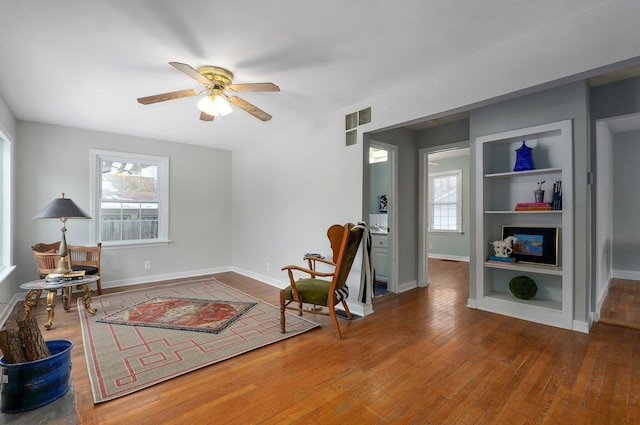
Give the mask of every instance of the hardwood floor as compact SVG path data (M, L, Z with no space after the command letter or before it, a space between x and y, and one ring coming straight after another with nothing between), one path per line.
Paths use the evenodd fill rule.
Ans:
M640 282L631 280L619 279L613 279L611 283L605 300L602 306L600 314L600 322L627 327L640 330Z
M118 399L93 405L76 308L68 313L58 307L53 329L44 332L46 339L63 338L74 341L72 374L80 424L322 424L347 423L372 424L640 424L640 331L596 323L589 335L536 324L467 308L468 288L468 264L435 260L430 262L430 286L398 294L389 294L374 300L374 314L352 321L341 320L343 340L336 340L328 317L305 315L323 324L321 328L196 371ZM219 280L272 304L277 304L278 289L235 273L216 274ZM34 311L40 323L44 323L46 309L41 305Z

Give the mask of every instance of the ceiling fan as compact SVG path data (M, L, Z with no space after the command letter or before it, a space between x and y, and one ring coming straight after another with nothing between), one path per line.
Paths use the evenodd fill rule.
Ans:
M196 70L187 64L178 62L169 62L170 65L202 84L205 88L201 90L191 89L182 90L138 98L138 102L145 105L186 97L195 96L207 91L207 96L198 102L197 107L201 110L200 119L204 121L213 121L215 117L229 114L233 111L227 101L263 121L271 120L272 116L254 105L236 96L226 94L225 91L242 92L280 92L279 86L269 82L259 83L233 84L233 73L223 68L212 66L203 66Z

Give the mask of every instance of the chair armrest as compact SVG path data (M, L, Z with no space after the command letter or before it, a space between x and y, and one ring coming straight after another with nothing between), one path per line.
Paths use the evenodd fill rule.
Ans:
M332 261L325 259L317 257L310 256L306 256L302 259L304 260L316 262L319 262L333 266L335 266L335 263Z
M320 272L309 269L295 265L289 265L282 268L283 271L286 270L291 273L293 270L303 272L308 274L312 276L319 276L324 277L333 276L334 272Z

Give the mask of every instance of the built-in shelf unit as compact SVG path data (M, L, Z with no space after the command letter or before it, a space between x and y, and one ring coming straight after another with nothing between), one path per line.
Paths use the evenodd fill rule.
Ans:
M573 315L573 189L572 121L568 120L482 136L476 138L476 204L477 208L476 221L476 305L478 309L563 328L572 329ZM558 262L556 266L531 263L497 264L487 262L488 257L494 253L491 242L502 239L502 229L504 225L528 227L558 227ZM534 202L534 192L540 181L544 181L545 201L551 201L553 183L562 180L562 209L545 211L514 211L517 202ZM509 291L509 282L514 277L523 275L532 278L538 287L537 295L528 301L517 298ZM535 169L527 171L512 171L516 162L516 149L521 148L523 140L532 150L532 156Z

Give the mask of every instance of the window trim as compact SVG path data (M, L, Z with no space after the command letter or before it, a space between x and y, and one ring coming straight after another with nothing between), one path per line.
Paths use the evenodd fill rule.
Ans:
M123 240L113 241L102 241L103 248L116 247L130 248L154 245L165 245L171 242L169 238L169 158L160 156L94 149L90 149L91 167L90 214L93 218L90 235L92 243L100 242L100 191L102 182L100 162L104 159L158 165L158 192L159 196L158 219L158 239Z
M0 211L0 282L10 275L15 268L12 255L13 225L12 221L14 204L12 192L13 184L13 144L0 126L0 199L2 207Z
M460 235L463 233L462 226L462 189L463 191L462 169L453 169L450 170L432 173L428 173L428 210L429 214L428 227L427 231L431 234L456 234ZM433 179L445 176L453 176L457 179L456 204L456 229L433 229L434 215L434 210L433 195L434 197L433 183Z

